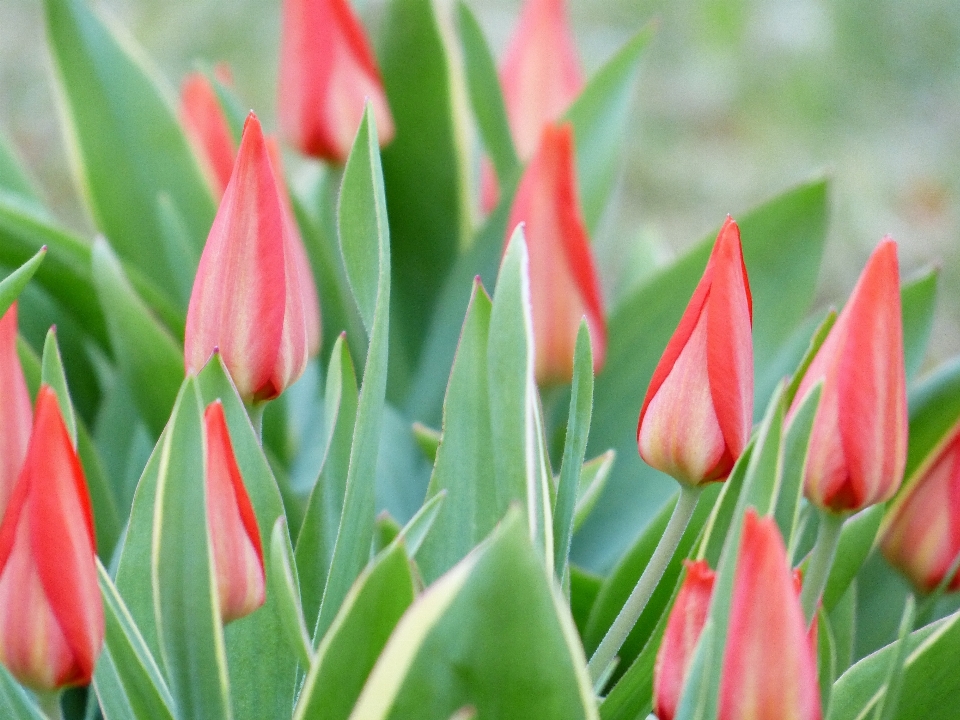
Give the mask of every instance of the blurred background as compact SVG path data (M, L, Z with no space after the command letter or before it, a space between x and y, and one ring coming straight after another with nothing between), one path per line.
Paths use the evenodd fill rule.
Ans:
M907 276L933 262L942 267L940 299L927 367L960 352L960 2L943 0L567 0L571 21L588 75L616 51L637 28L654 18L659 28L644 57L635 93L633 123L623 150L623 172L615 198L594 241L609 304L640 283L649 272L716 228L728 212L735 217L795 184L824 174L831 178L832 218L818 301L821 306L843 301L870 251L885 233L899 240L903 273ZM136 38L176 92L181 77L199 62L229 62L239 96L273 127L279 33L279 1L249 0L99 0ZM0 0L0 127L28 165L63 222L81 231L91 231L73 186L60 133L45 37L42 0ZM519 0L470 0L496 53L501 54L517 17ZM884 595L875 607L860 608L890 619L877 623L876 637L858 637L858 655L877 647L894 628L901 608ZM877 561L872 562L861 582L901 583ZM375 38L380 6L378 0L357 3Z

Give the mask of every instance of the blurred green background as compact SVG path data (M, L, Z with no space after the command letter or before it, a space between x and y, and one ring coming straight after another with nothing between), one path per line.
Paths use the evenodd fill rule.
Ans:
M821 274L819 304L842 302L874 244L886 233L899 240L905 276L932 262L942 266L941 293L928 366L960 352L960 4L955 0L613 0L567 0L571 19L587 73L598 67L641 25L654 18L660 27L645 55L635 97L633 126L623 149L623 171L616 195L595 241L609 304L642 281L646 274L718 226L727 212L736 216L799 182L824 174L832 178L832 216L829 246ZM229 62L240 97L273 127L280 2L259 0L102 0L102 4L130 31L165 75L173 93L184 73L199 62ZM60 131L44 34L42 0L0 0L0 126L29 166L62 221L80 230L91 230L72 184ZM501 53L518 15L519 0L470 0L494 48ZM877 624L881 635L894 628L900 609L886 597L867 612L892 616ZM890 583L890 574L877 560L860 582ZM380 2L367 0L360 10L375 34ZM879 637L859 639L861 653L884 640Z

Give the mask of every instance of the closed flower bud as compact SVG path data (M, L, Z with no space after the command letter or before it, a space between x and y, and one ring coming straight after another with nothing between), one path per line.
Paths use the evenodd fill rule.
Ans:
M11 494L20 474L29 441L33 416L31 402L17 351L17 304L13 303L0 320L0 519L2 519Z
M944 579L960 553L960 432L956 432L954 436L935 458L908 486L889 512L881 533L880 547L887 560L907 576L921 592L930 592L936 589ZM954 573L947 586L950 591L960 590L960 573Z
M202 253L187 313L185 340L185 360L187 372L198 373L218 348L243 400L249 402L273 399L301 375L308 359L309 346L302 273L294 245L296 241L258 119L251 113L247 121L234 169Z
M810 439L804 479L806 496L816 506L836 512L856 511L891 498L899 487L905 466L907 441L907 413L899 277L896 243L886 238L874 251L848 301L801 382L788 419L815 384L822 381L823 385Z
M62 418L55 392L45 385L38 394L35 420L21 474L0 527L0 661L21 683L41 692L90 683L104 637L104 616L95 563L95 542L91 507L83 471Z
M508 45L500 75L511 133L520 161L527 162L536 151L544 124L558 121L584 86L584 74L577 53L565 8L565 0L527 0L516 29ZM499 193L496 176L489 161L484 162L481 179L481 205L486 213L497 205Z
M265 575L261 540L255 515L236 461L221 401L215 401L206 408L204 415L206 438L206 474L207 508L221 616L225 624L250 614L265 602Z
M234 163L235 145L227 119L215 90L208 78L203 73L191 73L184 80L181 91L180 118L187 136L218 198L222 197L231 176Z
M572 126L568 123L560 126L547 125L543 130L540 146L521 179L509 218L507 241L518 224L525 223L525 236L528 248L535 356L535 375L539 383L569 382L572 376L575 344L580 321L586 317L593 350L594 369L599 370L604 362L607 338L602 298L588 237L580 211L576 185L574 145Z
M737 560L720 688L718 720L820 720L821 714L816 663L784 545L775 521L769 517L760 518L750 507L744 518L743 533Z
M284 138L305 154L342 164L347 159L367 101L371 103L381 146L393 139L394 126L378 68L362 25L346 0L285 0L283 11L283 32L281 44L278 112Z
M648 464L685 484L694 485L725 479L747 444L752 424L753 396L752 301L737 224L728 217L719 234L704 273L654 372L640 411L637 433L639 453Z

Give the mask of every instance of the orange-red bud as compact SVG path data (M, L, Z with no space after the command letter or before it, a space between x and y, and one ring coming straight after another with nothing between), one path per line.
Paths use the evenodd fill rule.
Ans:
M13 303L0 320L0 519L2 519L11 494L20 474L29 441L33 416L31 402L17 351L17 304Z
M197 72L189 74L184 80L181 91L180 118L188 138L203 167L218 198L222 197L233 171L235 146L228 122L215 89L205 75Z
M104 636L104 617L95 563L95 541L91 507L83 471L61 415L55 392L45 385L38 394L35 420L21 474L0 526L0 661L20 682L41 692L90 682Z
M753 404L752 301L737 224L728 217L719 234L704 273L654 372L641 408L637 431L638 449L645 462L683 483L693 485L725 479L745 447L751 430Z

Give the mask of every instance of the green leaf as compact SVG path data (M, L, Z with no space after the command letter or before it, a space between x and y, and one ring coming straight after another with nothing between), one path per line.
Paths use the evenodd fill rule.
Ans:
M817 658L818 683L820 690L820 698L821 706L825 711L829 708L829 704L832 687L839 673L838 669L837 650L833 627L828 615L821 606L817 612L817 639L816 644Z
M333 350L327 375L325 397L325 425L328 435L325 441L324 459L319 476L311 492L296 546L296 560L300 576L304 615L310 628L314 626L318 618L323 593L330 567L342 515L348 468L356 418L358 394L356 376L345 339L340 336Z
M457 16L468 90L474 115L485 147L491 158L498 178L511 178L519 171L519 161L513 141L495 62L478 21L466 3L461 0L457 4Z
M864 510L847 520L843 526L834 562L830 572L823 596L823 607L829 612L835 607L869 556L883 516L884 508L881 504Z
M77 445L77 423L64 372L62 360L57 342L56 329L52 327L48 332L44 344L41 365L41 382L51 387L56 394L60 411L74 447Z
M109 237L121 256L165 288L171 288L172 276L168 269L161 239L163 232L156 199L166 193L181 213L195 248L202 248L214 216L214 200L179 124L169 95L132 40L105 19L91 11L83 0L45 0L47 25L57 78L61 112L70 158L82 193L99 228Z
M493 529L506 509L498 500L495 469L490 460L492 437L488 377L488 340L492 303L478 281L474 286L446 393L442 436L428 490L428 498L446 490L447 498L436 520L434 530L424 544L417 561L428 585L457 563Z
M616 453L613 449L608 451L593 459L584 463L580 475L578 495L574 518L573 528L575 532L581 527L595 506L604 489L616 458Z
M277 605L285 637L290 647L296 654L303 667L310 667L313 653L311 638L305 624L301 603L297 570L285 518L281 516L274 525L270 543L270 567L267 579L268 587L268 594L272 594L278 601Z
M796 395L809 367L826 339L837 318L836 310L831 309L817 327L812 336L805 352L791 378L785 394L785 403L788 407L792 405Z
M4 134L0 132L0 190L7 191L19 196L33 204L40 211L45 212L42 201L35 188L34 184L11 148Z
M555 557L554 570L558 578L563 579L566 575L579 488L591 417L593 397L593 358L588 328L585 319L580 324L575 347L571 395L564 450L554 514Z
M907 652L900 693L905 700L900 706L896 715L897 720L953 720L956 715L956 703L960 693L960 675L956 671L955 659L960 653L960 613L956 613L944 619L915 631L906 638ZM841 676L834 688L828 720L857 720L867 717L885 695L888 665L898 650L898 644L894 643L861 660Z
M783 457L783 461L779 469L778 488L778 496L775 514L778 526L788 548L795 548L803 490L803 477L812 427L822 390L822 383L818 383L808 394L796 411L785 431Z
M395 626L414 599L414 584L406 554L398 543L383 552L357 579L317 651L315 659L310 667L293 716L295 720L338 720L347 718L364 684Z
M398 533L395 542L402 543L411 559L417 556L425 540L429 537L438 515L446 499L447 494L446 490L441 490L427 500L419 510Z
M594 454L613 447L620 457L598 506L578 534L571 558L590 568L607 568L674 489L673 481L643 464L636 453L636 420L646 388L666 344L673 333L706 264L716 234L712 234L676 262L656 274L611 312L608 324L609 339L605 367L596 379L593 419L588 452ZM756 377L762 377L763 370L802 320L813 295L826 235L827 192L824 181L799 186L738 219L754 303L753 339ZM763 407L768 399L757 394L754 407Z
M904 487L908 486L922 471L926 464L933 460L960 421L960 356L944 364L915 388L909 397L909 438Z
M203 408L195 379L187 378L175 404L162 450L156 488L155 523L152 554L152 576L158 638L167 678L178 718L212 720L231 717L226 653L217 592L217 582L207 518Z
M631 119L631 102L641 54L653 34L653 25L647 25L635 34L591 79L578 98L565 115L574 125L580 198L586 224L591 230L595 230L609 199L622 157L623 136Z
M830 621L833 629L836 648L837 664L837 674L841 675L853 662L857 612L857 582L852 582L845 593L829 612Z
M126 520L125 514L121 516L116 490L108 478L98 451L84 423L79 420L77 451L83 468L93 510L97 552L101 557L110 558L123 531L123 526Z
M159 436L168 418L184 374L183 355L179 344L157 320L130 284L118 260L105 240L98 238L94 243L92 256L93 274L99 299L106 319L111 343L121 368L129 380L135 402L149 429L155 436Z
M436 16L432 0L390 0L385 5L377 49L385 90L396 128L396 137L383 151L383 176L389 205L394 294L391 310L395 336L391 345L391 365L400 368L411 365L417 357L427 326L426 321L434 307L444 280L456 258L469 226L466 140L462 104L465 108L464 91L451 63L446 39ZM391 388L391 399L398 400L404 381Z
M701 677L710 672L709 663L718 655L715 622L712 618L708 617L698 639L693 655L690 661L690 668L678 704L677 712L675 716L676 720L690 720L714 717L716 701L710 695L711 686L707 683L689 683L689 677Z
M910 281L903 283L901 290L903 333L906 378L913 378L922 366L933 325L939 275L938 268L929 268Z
M582 569L574 565L569 565L569 589L570 609L579 634L584 637L590 614L603 585L603 578Z
M174 703L158 665L146 645L133 619L104 567L97 561L99 583L104 603L105 625L106 630L102 657L96 667L94 678L94 688L104 708L119 705L128 709L130 714L122 713L121 717L174 720L172 709ZM116 714L106 711L107 720L114 720Z
M9 673L4 667L0 664L0 708L3 712L3 716L15 720L47 720L30 698L27 692Z
M914 596L910 594L906 601L895 646L895 651L890 654L888 669L884 685L886 689L875 710L874 715L875 720L893 720L897 715L897 711L900 700L900 690L902 685L904 666L908 648L906 637L913 629L916 612L916 604Z
M32 258L12 272L0 282L0 317L5 313L17 298L32 278L48 252L42 247Z
M374 119L368 106L345 168L339 206L340 238L346 271L370 339L363 379L358 401L356 422L350 456L342 514L328 578L314 635L314 642L318 643L333 620L353 582L368 562L374 527L376 469L386 389L390 298L391 236L387 221L383 180Z
M411 427L411 431L418 446L423 453L425 458L433 465L435 463L441 440L441 432L427 426L419 422L414 422Z
M184 218L168 194L163 194L158 199L158 219L160 230L160 240L165 253L166 264L174 283L174 296L183 312L187 310L200 258L200 253L192 240Z
M545 572L540 551L531 544L525 519L514 509L487 542L426 590L406 612L393 633L365 685L351 716L352 720L415 717L422 720L446 720L466 706L474 707L478 716L559 720L598 717L582 651L567 605Z

